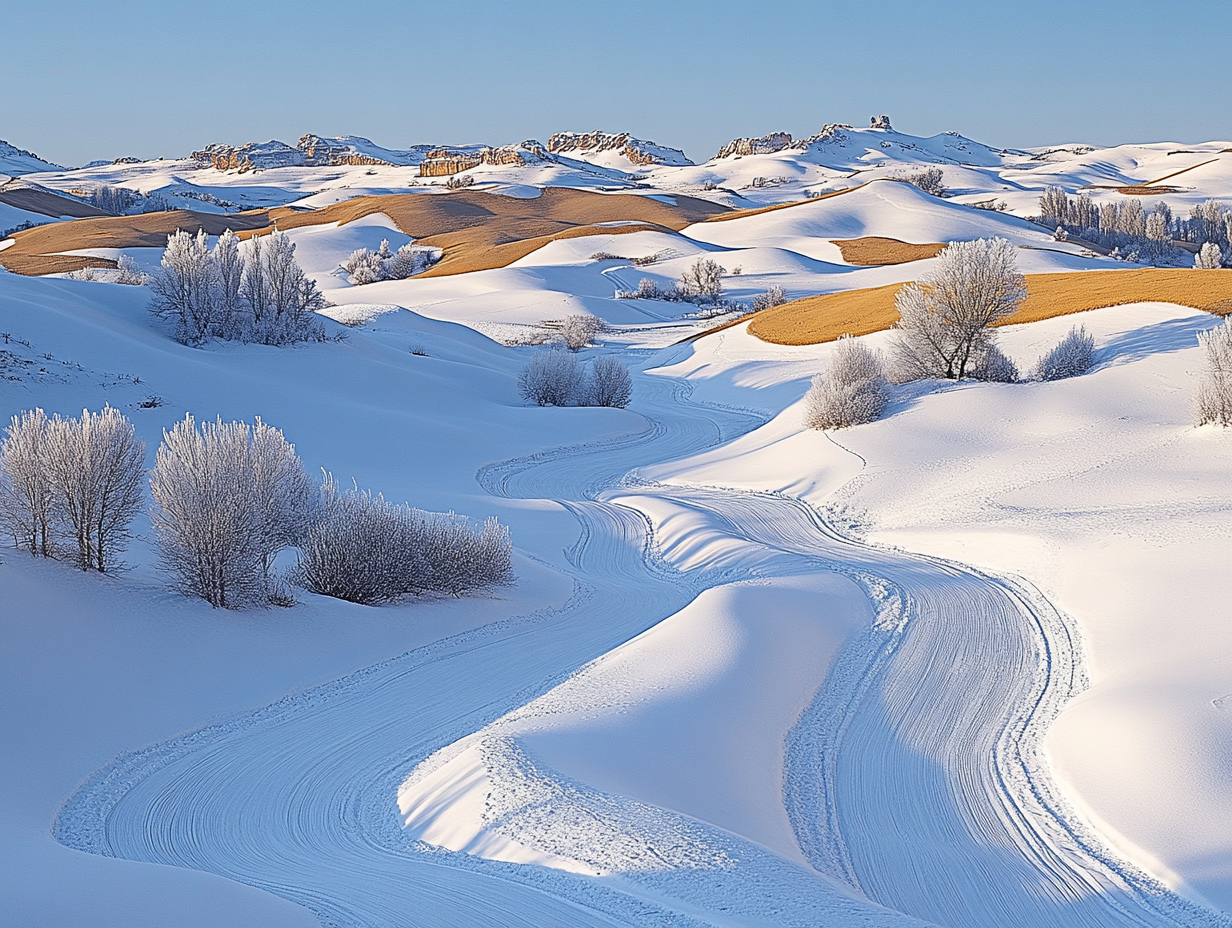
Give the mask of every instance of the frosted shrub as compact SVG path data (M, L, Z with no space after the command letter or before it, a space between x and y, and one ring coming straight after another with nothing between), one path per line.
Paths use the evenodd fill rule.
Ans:
M520 392L524 400L540 405L568 406L576 403L581 395L583 384L583 371L575 355L571 352L559 349L548 349L535 352L527 365L519 374L518 383Z
M897 179L916 187L922 191L934 196L941 197L946 193L946 188L943 182L943 173L941 169L933 167L921 172L901 176Z
M379 281L405 279L427 270L437 258L438 250L426 247L418 247L409 242L400 247L396 253L392 252L388 240L382 240L380 247L375 253L364 247L353 252L342 266L347 273L349 282L355 285L362 285Z
M588 345L599 334L604 330L604 322L597 317L587 314L573 314L566 317L562 325L562 333L567 347L571 350L578 350Z
M968 370L969 375L974 379L987 382L1004 383L1014 383L1018 381L1019 373L1016 365L995 344L989 346Z
M595 359L585 393L586 397L585 405L624 408L630 403L632 392L632 380L628 369L615 358L602 357Z
M49 420L40 407L13 417L5 432L4 440L0 447L0 519L17 546L28 549L31 554L46 557L52 556L53 494L49 473L45 465Z
M75 545L74 554L79 568L103 572L115 565L115 560L129 538L128 527L141 506L145 444L137 439L133 425L115 408L107 407L95 415L84 409L81 418L62 419L58 415L47 421L42 456L53 498L53 511L63 522Z
M322 491L321 515L302 542L295 580L309 591L362 604L381 604L430 591L459 595L466 591L508 582L512 578L511 547L507 529L491 518L478 527L453 513L429 513L385 501L383 497L356 489L341 491L328 473Z
M968 367L987 352L995 340L991 324L1013 313L1027 296L1024 277L1017 272L1014 247L1002 238L952 243L942 250L932 270L918 281L902 287L895 298L900 317L894 328L891 359L892 379L901 382L931 377L958 379L968 376Z
M313 280L305 275L294 256L296 246L285 233L275 232L270 235L248 239L239 294L247 310L233 330L222 333L222 337L273 345L281 345L324 339L324 330L315 312L326 305Z
M888 390L881 355L849 336L843 336L836 343L829 368L822 374L815 376L805 398L804 425L809 428L820 429L844 428L873 421L880 416L888 400Z
M165 434L149 481L155 504L153 522L163 570L171 575L180 591L206 599L212 606L230 608L267 603L279 597L279 587L269 573L275 554L287 545L295 543L313 521L316 498L293 450L279 431L257 421L255 428L241 422L202 422L199 429L190 415Z
M1221 267L1223 256L1219 245L1214 242L1206 242L1201 247L1194 260L1194 266L1198 269L1217 269Z
M1074 327L1060 342L1039 359L1034 369L1034 376L1041 381L1053 381L1083 374L1092 368L1094 357L1094 338L1082 327Z
M775 285L764 293L755 296L752 303L752 310L758 311L774 307L782 304L786 302L786 294L782 287Z
M135 259L126 254L121 254L117 260L118 273L116 279L116 284L141 286L146 283L145 275L139 271Z
M1203 369L1197 395L1197 425L1212 423L1225 427L1232 425L1232 323L1226 320L1221 325L1198 336L1200 346L1203 350Z

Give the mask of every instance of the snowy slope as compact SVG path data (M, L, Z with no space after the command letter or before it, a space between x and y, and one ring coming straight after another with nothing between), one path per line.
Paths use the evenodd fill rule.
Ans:
M7 142L0 140L0 180L4 175L16 176L51 170L63 170L58 166L50 163L40 158L32 152L18 148Z

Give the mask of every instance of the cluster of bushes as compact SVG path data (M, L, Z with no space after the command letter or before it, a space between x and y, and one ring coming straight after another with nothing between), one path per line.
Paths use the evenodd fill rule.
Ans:
M152 279L151 313L174 322L176 338L186 344L198 344L210 338L280 345L324 339L324 330L315 312L327 305L312 279L306 276L295 258L295 245L284 232L254 237L243 243L229 229L221 235L211 251L205 231L192 235L181 230L169 235L160 270Z
M632 394L632 380L628 369L612 357L596 357L588 373L572 352L556 348L537 351L519 374L518 387L523 400L542 406L600 406L624 408L630 402Z
M842 428L878 419L888 400L888 384L932 378L1013 383L1019 379L1018 367L996 346L993 324L1015 311L1026 296L1025 281L1016 269L1014 248L1003 238L954 243L943 249L930 273L900 290L895 301L901 317L892 330L889 359L846 336L838 341L829 369L814 378L806 397L805 424L812 428ZM1094 364L1094 339L1079 326L1041 357L1032 370L1033 379L1049 381L1085 374Z
M1074 236L1112 250L1114 255L1130 261L1165 266L1182 266L1192 262L1198 267L1218 267L1232 255L1229 243L1232 236L1232 215L1219 200L1209 200L1192 207L1188 218L1174 216L1169 206L1161 200L1148 211L1139 199L1097 204L1086 194L1069 195L1061 187L1050 187L1041 195L1039 221L1056 231L1056 236L1062 239ZM1183 242L1199 247L1196 259L1175 242Z
M129 188L104 185L92 191L87 199L90 204L112 215L132 215L166 211L174 209L161 194L145 194Z
M351 284L361 285L386 280L405 279L425 271L438 260L442 253L439 249L418 246L408 243L400 247L396 253L391 251L389 240L382 240L377 253L365 248L354 251L343 265Z
M420 512L356 490L342 493L328 474L322 488L312 486L295 452L280 431L261 422L197 423L189 416L165 433L148 481L154 504L150 513L162 569L179 590L221 608L292 603L289 587L274 571L275 559L285 548L299 548L299 558L290 578L310 591L363 603L379 603L431 591L456 595L511 579L511 548L507 530L491 519L477 527L458 515ZM77 419L49 418L39 409L14 417L0 446L0 520L18 545L38 556L71 558L84 570L113 570L129 536L129 526L141 508L145 447L124 415L109 407Z
M711 316L720 312L746 312L750 310L749 304L733 302L722 298L723 286L722 277L726 270L710 258L700 257L683 272L680 281L663 288L652 278L642 278L636 291L619 291L614 295L618 299L647 299L671 302L688 302L712 309ZM786 303L786 295L783 289L777 285L753 298L751 309L755 311ZM740 276L741 268L735 268L731 273L735 276Z

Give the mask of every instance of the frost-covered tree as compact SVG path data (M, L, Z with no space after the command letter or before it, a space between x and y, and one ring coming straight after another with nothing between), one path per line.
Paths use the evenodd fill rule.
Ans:
M1090 370L1094 361L1094 338L1086 331L1084 326L1073 327L1065 337L1039 359L1033 371L1035 378L1044 381L1052 381L1081 375Z
M571 352L559 349L548 349L535 352L526 366L519 374L518 381L519 389L523 398L540 406L550 405L565 406L576 403L581 394L584 381L583 371L575 355Z
M295 246L286 233L277 231L267 236L249 240L253 249L245 271L256 270L251 281L245 280L247 298L253 315L250 339L264 344L279 345L319 339L324 336L316 311L327 305L313 280L305 275L294 256Z
M1222 324L1199 335L1198 339L1203 352L1203 368L1197 394L1197 425L1212 423L1225 427L1232 425L1232 321L1225 320Z
M888 388L881 354L849 336L844 336L836 342L829 366L825 372L814 377L805 398L804 424L807 428L818 429L844 428L873 421L880 416L888 400Z
M711 259L701 255L694 263L682 273L679 289L687 300L717 301L722 291L721 275L724 269Z
M904 286L895 297L900 319L895 325L892 351L894 379L902 381L932 377L960 379L968 374L968 366L993 344L992 324L1013 313L1027 296L1025 280L1017 270L1014 248L1007 240L996 238L952 243L941 252L933 269L918 281Z
M136 286L143 286L146 282L146 277L139 269L135 260L131 255L121 254L117 260L117 266L118 272L115 280L117 284Z
M381 604L430 591L459 595L465 591L508 582L512 578L511 547L507 529L491 518L478 527L453 513L430 513L388 502L381 496L356 489L341 491L330 474L326 474L319 517L302 542L295 580L311 592L363 604Z
M208 239L203 230L195 236L180 230L168 236L167 246L161 260L161 269L154 277L151 284L152 292L151 311L155 316L172 320L175 326L176 338L187 344L197 344L209 337L215 319L216 269L209 252Z
M244 270L244 263L239 236L229 229L218 238L211 256L215 268L216 310L225 329L238 331L243 328L242 311L240 296Z
M631 400L633 385L628 368L616 359L609 357L601 357L594 360L589 380L586 386L586 405L623 408L627 406Z
M129 536L128 528L141 506L145 444L137 439L133 425L120 412L109 406L97 414L85 409L80 418L64 419L58 416L47 421L44 458L53 497L54 511L62 516L76 546L76 560L81 569L103 572L113 567Z
M278 431L258 422L255 429L242 422L195 423L190 415L165 432L149 482L155 502L153 521L163 568L184 593L202 597L216 607L233 608L270 602L279 595L268 569L276 553L302 535L311 520L315 503L293 450Z
M1202 245L1195 257L1194 266L1198 269L1219 269L1222 265L1223 254L1220 246L1214 242L1208 241Z
M46 463L46 450L50 422L41 407L12 417L0 448L0 518L17 546L28 549L35 556L52 557L54 519L53 512L53 490Z
M602 320L595 316L588 314L571 314L564 319L561 329L566 345L570 350L578 350L587 346L598 335L604 330L604 324Z
M1156 242L1165 242L1170 238L1169 223L1167 217L1157 210L1150 213L1147 218L1146 227L1146 237Z

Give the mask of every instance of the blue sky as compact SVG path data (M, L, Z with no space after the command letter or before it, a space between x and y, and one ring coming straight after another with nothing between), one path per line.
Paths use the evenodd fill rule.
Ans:
M900 130L927 136L950 129L997 146L1029 146L1063 142L1195 141L1232 138L1232 71L1226 49L1232 30L1232 1L1197 4L1036 0L1011 4L968 0L848 2L688 2L512 0L459 3L346 2L89 2L31 3L0 0L0 137L59 163L78 164L95 158L177 156L208 143L298 138L302 133L357 134L392 148L418 143L515 142L561 130L622 129L678 148L703 161L729 138L781 130L806 136L828 121L866 125L870 114L887 113Z

